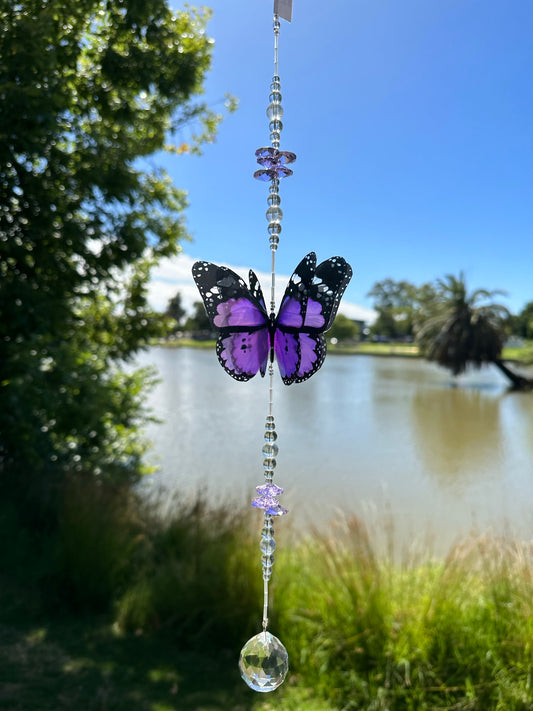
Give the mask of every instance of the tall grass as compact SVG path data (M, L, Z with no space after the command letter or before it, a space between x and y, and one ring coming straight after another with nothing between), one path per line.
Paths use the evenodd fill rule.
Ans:
M337 709L408 711L431 709L521 710L533 709L533 691L531 687L533 626L533 545L480 537L456 546L443 562L416 556L399 563L386 556L377 556L366 528L354 518L332 537L316 536L295 550L279 572L282 604L280 634L304 685L311 686Z
M286 644L291 660L291 674L281 691L255 702L255 709L371 711L533 711L533 543L475 536L454 547L446 558L434 558L424 549L401 556L394 549L394 532L384 520L390 546L385 545L357 519L351 517L327 534L317 534L292 546L281 546L273 576L274 617L270 628ZM189 504L177 501L165 517L125 489L78 479L64 490L56 530L42 534L24 530L14 509L0 504L0 575L3 593L2 619L11 611L10 577L23 582L28 590L22 598L24 609L36 611L37 594L48 614L50 607L92 613L107 612L117 631L169 637L183 649L210 649L215 656L228 649L235 658L243 642L258 630L262 596L258 517L236 516L230 508L208 506L202 497Z
M59 497L56 525L46 532L28 529L20 520L14 507L0 501L0 585L6 590L9 583L25 593L24 610L33 609L37 617L74 614L112 614L116 631L166 634L188 649L208 641L216 648L239 648L246 636L257 632L262 596L258 542L259 533L252 531L245 514L236 514L228 508L208 506L203 495L188 504L177 499L167 506L168 513L162 518L159 503L148 503L132 493L130 488L78 477L67 481ZM14 618L18 600L15 593L10 617Z
M149 530L143 565L138 569L132 583L117 602L117 623L121 630L154 630L187 640L189 644L203 643L207 638L225 648L237 646L250 634L254 633L260 613L259 609L262 595L257 541L253 539L248 518L224 507L210 508L201 497L189 505L178 505L163 519L154 510L148 512Z

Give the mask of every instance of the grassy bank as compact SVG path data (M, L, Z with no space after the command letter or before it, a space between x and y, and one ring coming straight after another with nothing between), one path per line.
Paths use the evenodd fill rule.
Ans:
M138 711L300 711L464 709L522 711L533 709L533 546L527 543L479 538L460 543L443 559L434 559L426 549L400 556L378 549L374 536L355 518L293 546L281 544L275 568L271 630L283 640L291 657L291 672L283 688L268 696L254 694L240 681L235 661L242 643L258 630L262 595L258 546L260 517L237 518L226 508L210 509L201 500L187 506L176 502L172 515L163 520L129 494L88 484L72 486L65 498L58 531L29 532L6 506L0 512L1 554L0 625L0 709L12 711L125 711L133 707Z
M365 342L356 344L328 344L328 352L332 354L343 354L403 357L421 357L418 346L406 343L378 343ZM529 341L521 347L503 348L502 359L526 365L533 364L533 342ZM156 343L159 345L172 348L187 347L206 349L214 349L215 341L200 341L185 338Z

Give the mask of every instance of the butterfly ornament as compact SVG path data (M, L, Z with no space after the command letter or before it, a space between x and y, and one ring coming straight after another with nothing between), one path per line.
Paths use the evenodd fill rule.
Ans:
M326 340L323 334L331 327L337 313L341 298L352 276L352 268L342 257L333 257L317 265L315 252L311 252L299 263L289 281L277 316L267 311L261 287L255 272L249 271L249 285L231 269L208 262L198 261L193 265L192 274L201 295L209 321L219 332L216 349L219 361L228 374L240 381L247 381L260 372L264 377L269 362L277 361L282 380L287 385L305 381L320 369L326 356Z
M333 324L343 294L352 276L352 268L342 257L336 256L317 264L316 253L311 252L301 260L290 278L276 315L274 310L275 294L275 259L282 229L283 212L281 208L280 180L293 175L292 166L296 159L295 153L280 149L284 110L282 105L281 82L278 70L278 42L282 18L290 22L292 17L292 0L274 0L274 71L269 89L269 102L266 112L269 121L270 145L257 148L255 155L259 167L253 174L257 180L269 184L266 213L271 259L271 297L268 311L257 275L250 270L248 284L230 268L200 260L193 265L192 274L201 295L209 321L218 334L216 349L219 361L226 372L237 381L248 381L258 373L269 378L268 413L265 420L262 447L264 484L256 487L257 495L250 504L263 512L260 546L263 590L262 631L250 638L242 647L239 657L239 667L242 678L251 689L260 692L271 692L283 683L289 668L288 652L281 641L269 632L269 582L272 576L277 546L274 535L274 522L289 512L278 500L284 489L273 482L277 470L278 436L274 414L274 360L278 365L281 377L286 385L306 381L320 369L326 356L326 340L324 335Z

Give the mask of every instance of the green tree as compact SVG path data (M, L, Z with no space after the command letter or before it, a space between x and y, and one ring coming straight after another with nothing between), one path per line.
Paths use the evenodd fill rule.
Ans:
M3 494L12 487L42 501L66 472L85 472L102 477L131 480L141 475L143 446L137 429L145 417L142 403L147 374L119 369L160 329L161 320L148 308L145 290L152 264L177 253L179 240L184 237L185 194L172 186L167 174L143 160L165 147L169 133L182 137L188 127L200 126L200 137L186 136L195 145L212 137L219 117L196 100L210 64L211 42L205 33L206 14L194 10L172 11L165 0L0 0L0 387L0 478Z
M429 284L425 284L419 287L405 280L398 281L388 278L375 283L367 295L374 298L374 309L378 312L378 317L372 327L372 332L377 335L386 336L392 339L399 339L413 336L415 324L418 316L428 309L434 297L433 287Z
M181 294L179 291L169 300L165 314L176 322L173 330L176 331L179 329L186 314L186 310L184 308L182 304L182 299Z
M194 302L192 315L188 318L185 324L185 330L194 332L207 331L212 332L212 327L205 310L204 306L202 302Z
M501 356L503 345L507 335L507 322L510 314L505 306L491 301L496 296L504 292L481 289L468 293L464 275L460 273L458 277L450 275L436 282L433 311L419 327L417 331L417 340L426 358L451 370L454 376L464 372L469 365L477 367L490 363L495 364L511 381L514 386L520 388L530 387L531 383L526 379L514 373L503 363Z
M513 332L517 335L527 339L533 339L533 302L528 302L520 312L518 315L513 318Z
M360 331L359 326L353 321L344 315L339 313L336 317L332 326L327 334L328 339L336 338L338 341L351 340L358 338Z

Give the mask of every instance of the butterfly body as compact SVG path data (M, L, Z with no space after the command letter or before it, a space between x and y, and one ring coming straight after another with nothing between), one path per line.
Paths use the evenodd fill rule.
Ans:
M219 331L216 350L220 363L228 373L237 380L246 381L259 372L264 376L269 361L277 360L281 376L285 384L305 381L321 367L326 354L326 343L323 334L333 323L342 295L352 275L351 267L340 257L334 257L316 266L316 254L310 253L300 262L290 280L282 300L278 315L267 312L261 288L254 272L249 273L250 287L231 269L208 262L195 262L192 271L210 321Z

